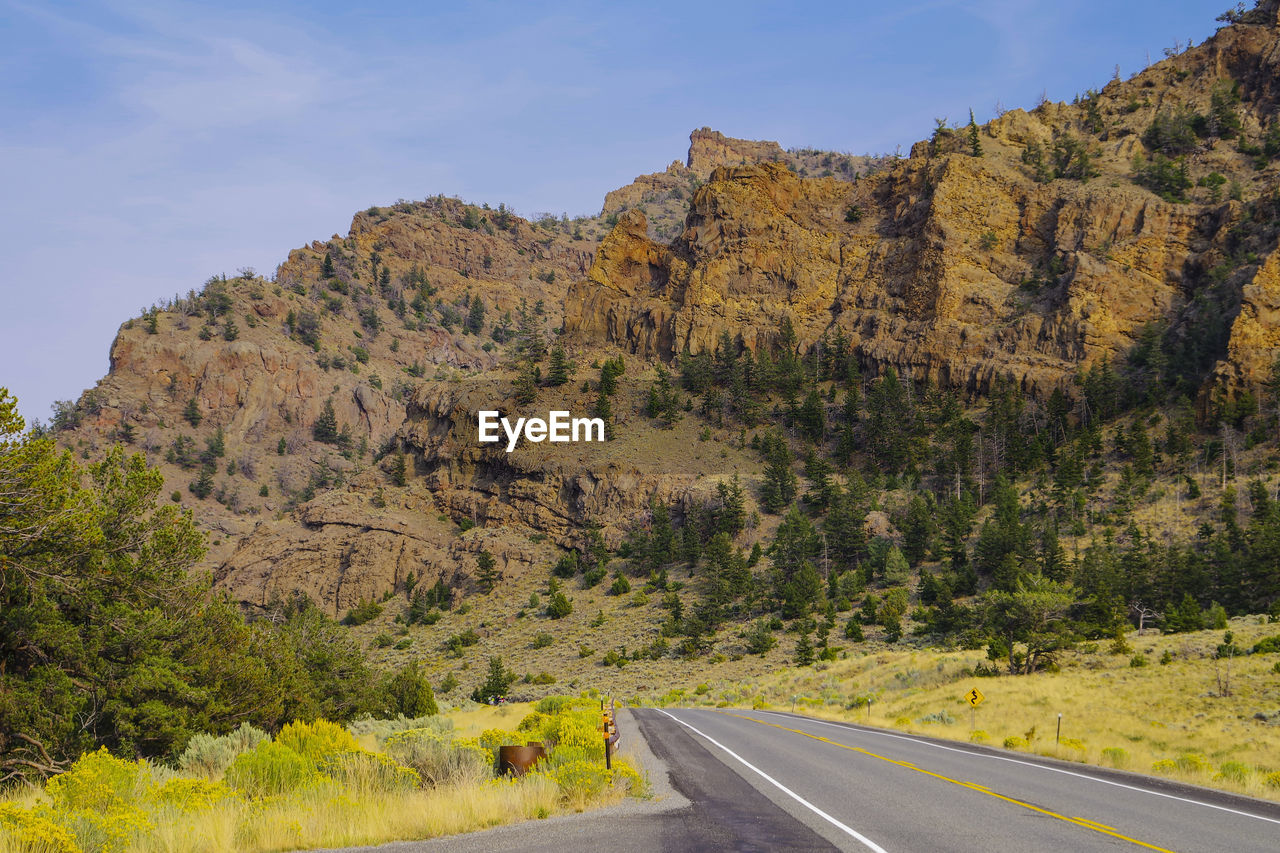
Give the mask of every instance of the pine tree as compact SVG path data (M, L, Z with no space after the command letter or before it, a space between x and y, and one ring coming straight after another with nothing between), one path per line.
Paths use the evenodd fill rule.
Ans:
M406 485L407 479L407 464L406 455L402 452L397 452L393 458L391 470L391 478L394 485L402 487Z
M972 108L970 110L970 121L968 127L968 137L970 148L970 152L973 157L980 157L983 152L979 136L979 131Z
M340 433L331 397L326 400L322 412L313 425L313 439L324 443L336 444L340 437Z
M334 266L331 253L327 251L326 252L323 259L321 272L322 278L327 279L332 278L335 274Z
M615 434L611 404L609 396L602 391L597 398L592 410L593 416L601 419L604 423L605 438L610 441L614 439Z
M797 413L796 421L802 435L817 443L822 443L825 433L825 408L818 394L817 388L813 387L809 392Z
M547 375L547 381L549 385L556 387L566 384L570 379L573 369L572 363L568 360L563 346L557 343L550 353L550 362Z
M534 402L537 398L538 375L532 362L528 361L522 367L514 385L513 392L514 399L521 404L528 404Z
M727 486L723 481L717 484L717 492L721 505L717 518L719 528L731 536L735 536L744 529L746 517L745 506L745 493L741 484L736 471Z
M885 582L894 586L899 586L905 584L909 578L909 565L907 559L897 547L893 545L886 555L885 560L884 572Z
M804 632L801 636L797 643L794 658L794 663L798 666L809 666L815 661L815 651L808 632Z
M905 520L902 525L903 539L902 552L911 566L918 566L927 555L935 526L934 519L936 508L932 508L919 494L912 498Z
M766 437L765 444L766 467L761 488L762 502L767 511L776 513L788 505L796 498L797 478L792 469L791 453L784 439L776 433Z
M467 317L464 324L464 329L473 334L480 334L484 327L485 307L484 303L481 297L477 294L471 300Z
M489 662L489 671L485 682L474 690L471 696L473 701L481 703L489 703L505 696L511 685L516 679L516 674L504 666L501 657L493 656Z
M190 423L192 427L198 427L203 418L195 398L191 397L188 401L183 412L183 417Z
M206 498L212 493L214 486L214 468L210 465L204 465L196 480L191 483L189 487L190 492L196 497L202 500Z
M502 576L496 567L496 562L492 554L486 550L482 550L477 559L477 566L476 579L482 591L487 594L492 591Z
M412 719L425 716L434 716L440 712L432 689L425 675L420 670L416 659L400 670L388 681L386 691L391 705L390 710L405 718Z
M606 360L603 364L600 371L600 383L599 390L602 395L611 395L617 392L617 381L624 373L625 369L622 357L619 356L613 359Z

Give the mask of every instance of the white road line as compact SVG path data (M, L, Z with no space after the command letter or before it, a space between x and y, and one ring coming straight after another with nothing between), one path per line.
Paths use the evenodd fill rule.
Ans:
M787 795L834 826L851 836L876 853L888 853L883 848L850 827L806 800L777 781L710 736L662 709L656 709L676 722L689 729L720 749Z
M797 719L850 732L861 733L899 740L974 757L1002 761L1079 778L1141 793L1216 810L1280 825L1280 820L1223 806L1130 785L1099 777L1042 764L939 744L907 736L865 728L857 728L808 717L788 715L765 711L755 712L779 716L793 721Z

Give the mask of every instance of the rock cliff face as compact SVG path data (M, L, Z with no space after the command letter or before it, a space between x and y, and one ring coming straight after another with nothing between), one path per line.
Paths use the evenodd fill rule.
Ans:
M851 342L866 374L889 369L973 396L1006 376L1034 395L1046 395L1101 358L1119 362L1153 328L1171 352L1191 352L1184 370L1202 384L1201 403L1258 384L1269 375L1280 345L1280 131L1280 22L1270 1L1208 42L1074 103L1011 111L975 131L942 127L904 159L859 157L732 139L705 128L692 133L687 159L610 194L599 219L525 221L509 213L442 198L370 209L355 216L349 233L293 251L271 281L247 271L125 324L111 350L111 374L82 398L62 442L90 457L108 441L133 441L162 469L174 494L213 533L209 565L224 588L255 605L300 589L335 613L418 578L465 588L479 552L487 549L508 572L545 569L556 545L568 545L590 524L615 545L657 497L681 511L735 472L754 487L760 459L743 451L745 435L716 435L714 454L691 418L671 432L624 428L639 415L652 364L729 341L757 352L774 348L788 319L804 352L840 337ZM563 343L581 373L562 387L539 389L535 407L585 413L597 360L625 353L628 379L614 403L618 440L598 445L522 446L513 453L475 441L477 409L513 410L517 338ZM1177 151L1151 136L1154 123L1195 114ZM315 429L332 406L336 436ZM613 226L598 245L590 235L607 221ZM1167 157L1160 183L1148 169Z
M689 211L689 204L695 190L719 167L753 165L767 163L785 163L800 176L811 174L852 180L881 166L885 158L851 155L808 149L785 151L775 142L736 139L705 127L692 132L686 162L674 161L662 172L639 176L633 183L610 192L606 196L601 216L609 219L634 208L644 214L650 236L663 243L679 236Z
M1274 108L1278 34L1272 5L1206 43L1158 65L1127 82L1115 81L1082 103L1011 111L980 130L976 154L964 131L944 128L905 159L853 183L800 177L780 162L727 167L738 149L714 135L695 133L689 164L720 163L694 195L682 234L668 244L650 238L642 212L628 212L604 241L585 279L572 285L566 305L565 328L580 341L603 339L641 356L670 360L681 352L712 348L723 333L753 351L773 346L783 317L791 318L804 351L841 332L851 340L866 370L888 369L974 394L984 393L996 377L1007 376L1035 395L1068 385L1079 370L1103 358L1122 360L1146 325L1157 322L1192 335L1212 282L1205 271L1229 265L1231 294L1217 294L1217 310L1237 318L1215 375L1255 383L1274 358L1275 235L1249 232L1258 252L1238 254L1242 223L1258 225L1257 202L1276 190L1276 169L1243 144L1207 133L1178 164L1194 185L1185 204L1165 199L1134 183L1135 159L1164 156L1144 143L1153 120L1186 110L1213 117L1221 103L1236 111L1245 140L1263 137ZM742 159L777 159L768 148L746 151ZM1230 181L1237 201L1223 200L1220 187Z
M194 508L211 535L209 567L220 565L263 519L306 503L314 493L357 479L405 423L407 401L419 383L494 369L499 361L495 328L513 329L522 303L540 331L559 325L565 283L586 271L595 245L557 229L540 228L510 214L438 198L357 213L348 234L292 251L271 282L253 273L207 283L205 290L157 307L151 315L124 324L111 348L111 373L80 399L78 428L62 435L63 442L91 455L101 444L125 438L145 450L151 463L160 466L176 499ZM350 439L336 444L316 441L313 427L328 404ZM472 294L485 302L484 336L462 333ZM212 494L200 500L189 489L205 466L212 470ZM221 435L221 456L208 452L209 443Z

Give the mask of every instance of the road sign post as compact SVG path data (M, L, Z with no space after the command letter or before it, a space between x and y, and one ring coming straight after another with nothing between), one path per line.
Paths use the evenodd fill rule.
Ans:
M971 705L971 729L976 730L976 710L978 706L985 698L983 694L975 687L966 693L964 698Z

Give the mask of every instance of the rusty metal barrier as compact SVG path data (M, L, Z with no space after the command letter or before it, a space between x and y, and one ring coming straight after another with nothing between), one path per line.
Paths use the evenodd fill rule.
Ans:
M504 775L509 773L516 776L524 776L535 764L549 756L546 748L541 742L528 742L525 746L511 745L503 745L498 748L498 772ZM606 770L612 768L612 755L616 752L620 738L620 732L617 726L614 700L610 697L607 704L605 699L601 698L601 730L604 743L605 763Z
M523 776L539 761L547 757L547 750L541 742L528 742L526 746L506 745L499 747L499 772L504 775L510 773L516 776Z

